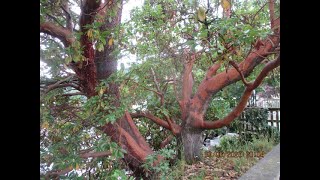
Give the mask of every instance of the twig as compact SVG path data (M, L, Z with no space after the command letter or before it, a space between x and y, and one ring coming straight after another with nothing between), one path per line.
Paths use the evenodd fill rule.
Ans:
M237 70L241 77L241 79L245 85L246 86L252 85L250 84L252 83L248 83L245 79L243 74L240 70L237 64L233 61L229 61L229 65L230 64Z

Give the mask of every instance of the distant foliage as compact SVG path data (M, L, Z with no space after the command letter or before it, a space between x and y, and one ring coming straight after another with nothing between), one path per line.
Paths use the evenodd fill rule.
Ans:
M262 135L268 138L271 138L277 142L280 142L280 135L279 130L275 127L268 125L267 121L268 117L268 110L264 108L247 108L243 113L245 114L233 122L232 122L230 126L231 130L238 132L243 140L252 140L253 137L258 137ZM253 130L251 131L244 129L243 125L244 123L248 124L246 125L252 128Z

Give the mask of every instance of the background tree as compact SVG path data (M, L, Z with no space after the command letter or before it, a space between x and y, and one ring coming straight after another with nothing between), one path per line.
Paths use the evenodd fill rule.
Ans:
M148 170L141 166L154 151L164 147L173 139L176 146L182 145L185 159L189 164L201 159L202 132L207 129L216 129L230 124L243 110L252 91L259 86L268 73L280 65L280 30L278 4L273 1L248 1L244 4L239 1L228 2L222 1L223 12L219 13L220 1L205 2L164 0L158 1L146 1L143 7L134 10L130 21L120 25L123 1L98 1L94 0L76 1L51 1L41 0L40 22L41 60L49 66L50 77L40 76L41 102L40 106L41 114L41 166L45 177L57 177L68 173L68 177L80 175L72 169L81 170L82 176L93 177L110 177L123 174L115 169L129 167L135 176L146 176ZM232 110L216 114L214 119L206 119L207 110L214 108L222 89L241 80L245 87L241 98ZM123 64L117 72L117 62L127 51L136 55L136 62L126 69ZM69 7L79 6L82 13L78 14ZM165 156L158 156L155 167ZM251 73L250 82L246 79ZM117 161L120 157L124 161Z

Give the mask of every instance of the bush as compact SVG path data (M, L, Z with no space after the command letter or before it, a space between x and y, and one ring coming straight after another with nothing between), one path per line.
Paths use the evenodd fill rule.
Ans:
M220 147L218 147L219 150L224 151L232 151L237 149L239 145L239 142L237 137L235 137L225 136L221 138L220 143Z
M258 138L254 138L253 137L252 142L248 141L242 141L244 140L238 137L231 137L227 136L222 138L221 137L220 146L216 148L216 151L220 151L224 152L231 151L237 152L238 151L247 151L262 152L266 153L270 151L277 143L272 139L268 138L264 136L259 136Z
M243 113L243 115L233 122L231 123L230 128L231 129L235 132L239 133L240 135L240 139L243 141L251 141L251 143L254 138L258 138L260 136L264 136L271 140L276 144L280 142L280 135L279 131L276 127L270 126L267 124L268 114L268 110L263 108L247 108ZM243 128L245 122L247 126L250 126L254 129L250 131L246 129Z

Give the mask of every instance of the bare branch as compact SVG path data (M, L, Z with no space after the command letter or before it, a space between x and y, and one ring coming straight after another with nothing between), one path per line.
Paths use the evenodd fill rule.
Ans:
M252 19L251 25L252 25L255 18L262 9L266 6L267 2L265 3L264 4L254 15L251 19Z
M130 113L131 117L136 118L144 117L149 119L156 123L157 124L171 131L173 130L170 127L169 123L159 118L148 112L142 112L140 113ZM181 131L181 127L178 125L172 122L172 126L175 132L176 133L180 133Z
M156 88L158 92L161 92L158 81L157 81L155 72L154 71L152 67L151 66L151 71L153 78L154 83Z
M245 79L243 74L240 70L237 64L233 61L229 61L229 65L230 63L239 73L241 77L241 79L245 85L245 86L249 86L250 85Z
M193 83L192 71L193 65L195 61L195 55L191 55L190 58L188 54L187 56L187 63L184 64L183 80L182 95L182 101L186 102L191 98ZM187 53L189 52L184 52Z
M87 158L91 158L89 157L93 158L96 158L101 157L108 156L112 154L110 151L106 151L108 152L92 152L80 154L80 157L85 159Z

